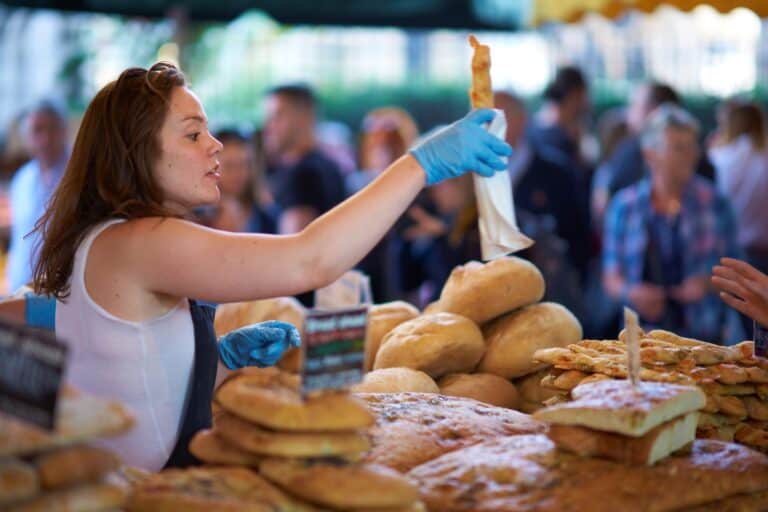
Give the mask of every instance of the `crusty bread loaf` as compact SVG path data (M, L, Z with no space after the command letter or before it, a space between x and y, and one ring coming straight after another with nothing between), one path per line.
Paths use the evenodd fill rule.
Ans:
M697 440L692 443L690 451L682 451L651 466L622 464L604 459L579 457L558 451L545 435L526 435L497 438L449 453L415 468L407 473L419 484L422 497L430 510L446 512L560 512L565 510L599 512L660 512L671 511L739 494L758 492L768 488L768 457L740 445L706 440Z
M332 391L311 394L305 399L299 394L299 381L297 377L274 368L247 368L237 372L221 384L216 393L216 400L222 407L244 419L251 421L272 429L292 431L344 431L364 428L373 423L374 419L363 403L348 393Z
M481 373L473 374L449 374L439 380L440 392L445 395L471 398L492 405L514 409L518 407L519 403L518 393L514 385L507 380L493 374Z
M364 376L364 380L360 383L351 387L351 392L362 393L391 393L408 392L431 393L439 393L440 389L433 379L428 375L421 371L403 367L395 368L382 368L368 373Z
M538 411L533 415L536 419L549 423L584 426L589 428L637 437L641 436L663 423L682 415L702 408L706 401L705 395L698 387L643 381L636 386L627 380L603 380L578 386L571 391L574 401L558 404Z
M233 467L173 469L154 474L137 484L134 488L126 510L132 512L267 512L280 511L303 512L319 512L315 507L290 497L258 474L246 468Z
M500 436L544 432L546 426L519 412L489 405L469 399L422 393L399 393L395 394L359 394L376 416L376 424L370 431L373 447L365 460L385 465L402 472L450 451Z
M627 464L642 464L651 465L693 441L696 437L697 419L698 413L693 412L666 422L652 429L641 437L631 437L620 434L595 430L580 426L551 424L548 435L560 449L585 457L599 456Z
M482 356L485 349L482 333L475 323L465 317L450 313L438 313L433 315L423 315L399 325L384 338L375 359L374 368L407 367L423 371L434 378L450 373L470 372Z
M356 431L334 432L285 432L266 429L255 424L242 419L231 413L222 412L214 419L214 432L224 440L236 447L254 454L285 457L295 457L300 458L334 456L356 456L370 448L370 442L365 433Z
M539 301L544 296L545 284L541 272L531 263L515 256L507 256L495 259L485 264L475 261L454 268L445 284L436 308L440 311L455 313L465 316L480 325L508 312Z
M386 303L373 305L369 308L365 344L365 358L364 369L366 372L372 370L375 356L385 335L402 323L418 316L419 312L415 306L403 301L394 301Z
M190 452L197 458L205 463L212 464L247 466L257 467L262 458L227 441L210 429L205 429L197 432L191 440L189 446Z
M505 378L517 378L544 368L546 364L533 362L533 354L539 349L551 347L562 347L582 339L582 329L578 320L571 312L561 305L549 302L531 305L500 318L484 328L487 350L478 367L479 371L496 374Z
M418 500L418 489L403 476L389 467L367 463L354 463L315 461L303 461L292 459L268 458L260 466L260 473L287 492L310 502L340 510L347 510L351 508L398 507L408 506Z

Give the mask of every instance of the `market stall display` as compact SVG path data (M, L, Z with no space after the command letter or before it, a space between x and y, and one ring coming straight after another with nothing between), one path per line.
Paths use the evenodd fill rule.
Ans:
M120 468L120 460L109 451L91 444L98 438L120 435L131 428L134 418L118 403L79 393L69 388L61 392L54 431L48 432L0 413L0 509L16 512L57 511L107 511L123 505L127 495L123 481L110 476Z

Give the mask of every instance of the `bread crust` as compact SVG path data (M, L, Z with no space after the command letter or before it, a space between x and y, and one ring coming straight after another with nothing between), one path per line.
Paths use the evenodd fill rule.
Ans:
M373 447L366 457L367 461L382 464L402 472L448 452L486 440L501 436L532 433L546 431L546 426L519 412L492 406L469 399L450 396L416 393L374 394L360 394L377 416L376 425L370 430Z
M439 393L440 389L433 379L428 375L421 371L403 367L395 368L384 368L372 371L366 374L362 382L352 387L351 391L357 393L387 393L408 392L431 393Z
M340 432L284 432L266 429L260 426L242 419L231 413L222 412L214 419L214 432L223 439L234 446L253 454L302 458L313 457L354 455L367 451L370 447L370 441L365 433L356 431Z
M184 470L171 469L152 475L135 486L127 508L128 512L265 512L316 512L316 508L308 504L304 504L288 496L261 476L245 468L224 467L220 468L192 468Z
M38 475L34 467L20 460L9 457L10 458L0 459L0 507L15 502L30 498L39 492L40 486Z
M552 302L546 302L531 305L502 317L488 325L483 330L487 346L486 352L478 367L479 371L496 374L508 379L520 377L544 368L547 364L534 361L534 353L540 349L552 347L563 347L579 341L582 336L582 328L575 316L563 306Z
M116 485L103 483L83 486L60 490L42 495L13 508L13 512L98 512L111 509L118 509L126 503L126 489Z
M498 438L450 453L415 468L407 474L419 483L423 499L430 510L445 512L551 512L567 510L598 512L662 512L676 510L740 494L759 492L768 488L768 457L740 445L707 440L694 440L690 452L682 452L661 461L654 466L627 465L597 458L583 458L559 452L545 435Z
M541 272L530 262L514 256L505 256L493 260L485 264L475 261L454 268L444 286L436 307L439 311L456 313L465 316L478 324L483 324L506 313L541 300L544 295L545 285Z
M216 400L222 407L246 420L277 430L312 432L317 431L343 431L360 429L370 426L375 419L363 403L345 391L335 391L320 393L314 393L303 399L299 393L299 382L296 377L274 368L263 369L250 369L224 381L217 390Z
M519 405L519 396L514 384L507 380L496 375L485 373L476 373L472 374L452 374L444 376L439 382L441 394L469 398L495 406L516 409Z
M365 344L365 355L364 370L367 372L372 370L375 357L380 347L383 338L396 327L402 323L417 317L420 311L414 306L404 301L393 301L386 303L373 305L369 308Z
M232 444L210 429L205 429L196 433L190 442L189 449L192 454L203 462L211 464L234 465L257 467L262 457L253 454L248 451L240 449L237 445Z
M301 461L293 459L282 459L270 458L263 461L260 470L264 476L291 494L313 503L338 509L388 507L406 507L417 501L419 496L418 489L402 475L393 469L381 465L366 463L330 463L322 460L314 461Z
M119 467L119 458L107 450L91 446L82 445L63 448L40 456L35 460L42 487L46 489L56 489L100 481L106 475Z
M439 313L432 315L423 315L401 324L386 335L374 361L374 369L397 367L407 367L423 371L433 378L438 378L444 374L469 372L475 367L485 351L485 345L482 333L475 323L463 316L451 313Z

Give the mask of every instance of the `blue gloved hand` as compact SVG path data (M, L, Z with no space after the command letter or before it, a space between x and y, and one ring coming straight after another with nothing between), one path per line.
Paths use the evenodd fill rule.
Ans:
M220 358L227 367L234 370L247 366L265 367L274 365L288 348L300 346L300 335L297 329L291 324L279 321L267 321L235 329L221 337L218 344Z
M479 109L471 112L462 119L441 130L411 149L410 152L425 170L428 185L459 176L469 171L474 171L483 176L492 176L496 170L503 170L508 167L501 157L509 156L512 152L511 147L505 142L487 132L482 125L494 119L494 112L489 109Z

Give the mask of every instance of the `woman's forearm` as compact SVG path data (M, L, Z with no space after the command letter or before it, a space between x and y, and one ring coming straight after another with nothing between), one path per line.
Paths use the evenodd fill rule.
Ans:
M304 239L301 245L305 246L317 256L314 260L318 274L326 284L332 282L361 260L387 232L399 217L412 202L425 184L425 173L413 156L407 155L400 158L368 186L313 222L298 235Z

